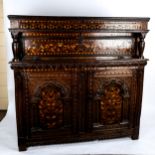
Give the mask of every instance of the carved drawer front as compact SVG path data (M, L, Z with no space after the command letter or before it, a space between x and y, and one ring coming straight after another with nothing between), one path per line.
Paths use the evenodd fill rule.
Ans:
M50 133L50 136L58 136L72 134L76 128L76 106L77 106L74 98L78 98L76 96L76 90L72 91L71 92L71 88L75 86L77 75L70 72L58 71L45 70L43 69L41 70L37 69L39 70L31 69L33 70L26 71L27 79L27 85L29 104L27 108L29 109L27 112L29 117L29 121L28 123L30 127L30 137L32 136L33 137L38 135L44 135L43 138L46 138L45 133Z
M132 124L131 120L132 121L131 115L133 106L134 106L134 102L132 99L134 96L133 92L131 91L135 85L135 82L132 76L133 72L132 69L130 69L126 67L115 67L107 69L102 69L98 71L95 72L93 76L89 78L89 94L93 94L92 102L92 104L90 100L90 104L92 112L91 120L89 121L93 122L93 127L94 129L101 128L123 127L127 127Z

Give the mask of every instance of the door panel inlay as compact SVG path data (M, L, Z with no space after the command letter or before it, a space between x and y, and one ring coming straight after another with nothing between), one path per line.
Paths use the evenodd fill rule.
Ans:
M57 128L62 126L63 120L63 106L62 99L63 95L60 88L56 87L55 85L51 84L52 85L48 85L40 90L39 95L38 97L40 98L38 104L39 113L40 123L42 128Z

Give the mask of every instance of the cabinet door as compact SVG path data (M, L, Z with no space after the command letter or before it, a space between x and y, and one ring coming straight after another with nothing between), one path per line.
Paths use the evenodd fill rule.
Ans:
M27 123L28 135L31 140L36 138L43 139L50 139L50 142L57 142L56 138L61 137L58 141L65 141L66 137L71 137L72 134L76 133L77 129L77 105L76 98L77 100L76 91L77 91L75 85L77 85L77 74L70 71L65 71L61 70L57 71L41 69L36 70L35 69L26 71L26 77L28 94L27 101ZM72 90L70 89L75 88Z
M126 67L110 67L108 68L103 68L89 74L88 86L89 102L88 109L88 113L87 113L89 121L88 122L88 127L90 130L107 129L111 129L115 130L115 128L128 128L133 125L132 124L132 115L134 103L134 95L132 91L131 91L134 87L135 86L135 82L133 78L132 79L133 70Z

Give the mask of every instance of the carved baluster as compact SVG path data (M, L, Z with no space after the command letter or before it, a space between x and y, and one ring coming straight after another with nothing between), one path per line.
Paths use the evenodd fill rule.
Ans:
M12 32L11 35L13 40L12 45L13 54L14 56L13 61L16 61L14 62L19 61L19 32Z
M144 37L145 39L145 34L143 34L141 33L139 37L138 49L139 53L139 56L142 60L144 58L143 54L145 46Z
M139 42L139 36L136 34L134 34L135 38L135 52L133 53L133 57L136 58L140 57L139 56L138 44Z

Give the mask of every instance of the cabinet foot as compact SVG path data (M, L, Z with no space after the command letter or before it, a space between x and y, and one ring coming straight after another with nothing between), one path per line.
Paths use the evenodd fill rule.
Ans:
M139 128L135 128L137 129L134 129L132 134L131 137L132 140L136 140L139 139Z
M26 143L25 138L21 137L23 138L19 138L18 141L18 145L19 151L26 151L27 150L27 146Z
M139 135L132 135L131 138L132 140L136 140L139 139Z
M26 151L27 150L27 146L25 145L20 145L19 147L19 151Z

